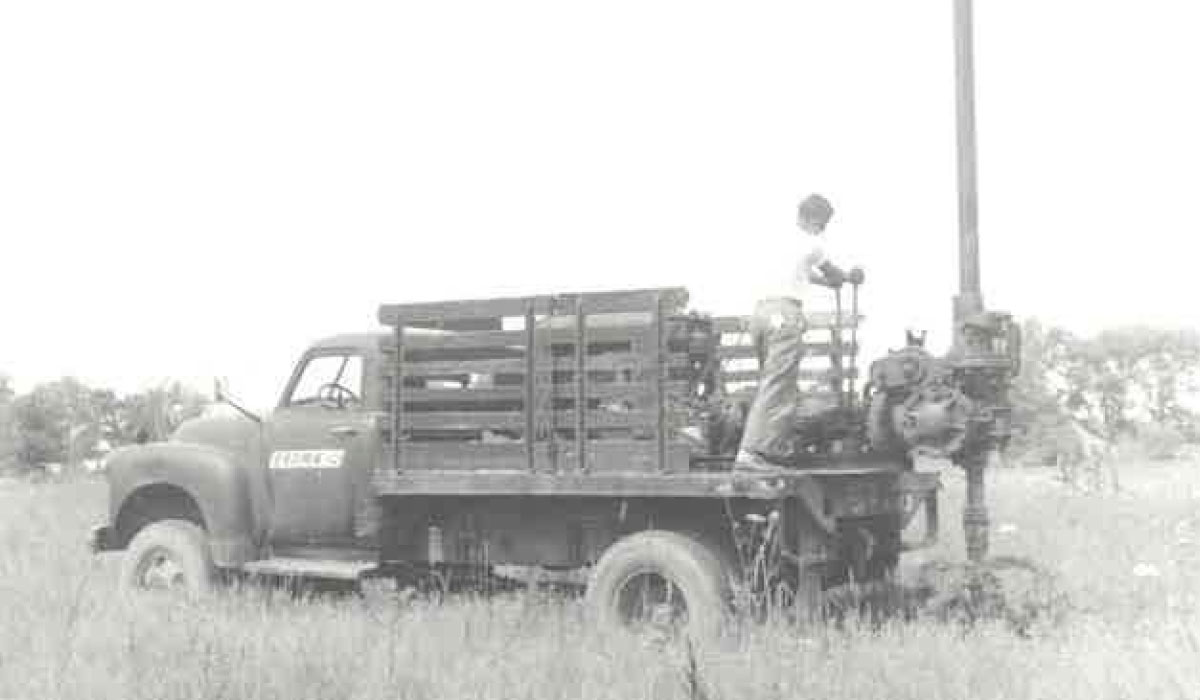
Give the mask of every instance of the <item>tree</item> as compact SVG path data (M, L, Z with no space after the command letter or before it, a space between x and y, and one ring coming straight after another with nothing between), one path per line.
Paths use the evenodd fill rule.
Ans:
M1149 352L1136 378L1140 389L1146 400L1146 407L1150 420L1160 425L1173 427L1185 432L1194 430L1196 425L1196 414L1183 401L1184 397L1196 394L1200 389L1200 333L1192 329L1160 329L1150 331L1145 339Z
M1013 425L1014 431L1009 454L1018 461L1046 464L1054 461L1070 417L1061 399L1060 392L1054 381L1057 367L1061 365L1064 349L1063 332L1059 329L1045 327L1035 319L1027 319L1022 325L1022 352L1021 371L1015 378L1010 394L1013 410Z
M1057 327L1046 327L1031 318L1023 323L1022 371L1015 380L1011 394L1014 410L1014 436L1011 450L1015 457L1046 463L1066 447L1075 422L1111 442L1130 437L1157 443L1152 452L1167 453L1171 444L1200 439L1200 420L1186 402L1200 391L1200 335L1196 331L1135 326L1108 329L1088 338Z
M150 440L164 440L185 420L201 415L210 402L207 396L176 381L123 397L120 409L118 441L133 442L143 438Z
M70 462L83 440L97 438L92 428L95 424L95 413L89 389L76 379L67 377L57 381L38 385L30 393L18 398L13 406L17 433L17 458L27 466Z
M178 382L172 382L137 393L120 396L110 389L92 389L70 377L36 386L30 393L16 398L12 408L16 459L28 468L49 463L63 463L69 466L93 453L96 445L102 440L114 446L146 440L164 440L186 419L200 415L208 403L208 398ZM0 391L0 419L3 415L2 394Z
M1200 366L1200 338L1195 331L1131 326L1106 330L1089 339L1075 339L1072 346L1073 354L1064 362L1067 381L1066 399L1068 408L1085 414L1096 420L1110 439L1135 432L1138 425L1149 423L1180 430L1194 422L1195 417L1180 399L1196 390L1196 372Z

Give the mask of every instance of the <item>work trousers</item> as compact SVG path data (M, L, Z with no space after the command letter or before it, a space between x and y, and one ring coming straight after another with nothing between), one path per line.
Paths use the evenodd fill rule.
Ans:
M757 303L750 325L752 339L757 351L760 369L757 392L747 417L740 449L773 461L788 461L792 455L798 397L799 366L803 356L802 340L806 325L800 300L785 298L768 298Z

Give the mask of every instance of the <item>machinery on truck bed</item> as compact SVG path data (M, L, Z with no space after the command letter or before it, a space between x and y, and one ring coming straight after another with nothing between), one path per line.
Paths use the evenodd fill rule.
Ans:
M778 474L739 474L733 464L744 403L754 394L754 352L741 317L715 318L686 309L686 291L669 288L381 306L378 317L388 331L328 337L304 352L271 416L209 416L186 422L167 441L126 448L109 458L110 516L92 535L96 550L126 549L123 579L130 587L182 586L197 593L207 589L221 570L351 580L372 575L414 581L429 576L479 578L516 565L587 574L589 603L603 620L630 622L665 613L698 625L716 626L755 553L774 552L772 575L755 583L808 596L831 584L883 577L905 549L932 543L937 535L937 476L914 469L914 448L956 458L1004 436L1006 421L989 377L1011 371L1010 325L1003 316L976 319L974 352L939 360L913 345L872 364L864 391L854 390L856 348L845 337L857 335L858 313L812 315L807 352L826 366L801 371L808 386L798 422L794 465ZM921 512L926 520L922 542L902 542L905 526Z

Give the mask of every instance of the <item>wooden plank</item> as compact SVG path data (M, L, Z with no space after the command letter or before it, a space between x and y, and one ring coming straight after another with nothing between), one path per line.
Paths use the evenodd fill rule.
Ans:
M518 385L480 388L426 389L406 387L404 391L404 402L407 407L420 409L420 404L453 404L511 402L521 402L522 407L528 398L525 384ZM634 403L635 407L641 405L651 405L653 394L649 387L642 383L600 382L588 381L585 397L589 400L622 399ZM547 375L541 375L535 391L535 400L546 398L551 392ZM664 384L669 395L687 392L691 384L685 381L669 381ZM385 396L383 410L390 410L391 396ZM573 393L569 398L576 401ZM391 386L389 379L385 386Z
M808 402L813 401L824 403L828 402L831 407L837 400L838 394L831 389L826 382L812 386L802 387L800 400L802 408ZM752 399L757 386L756 382L748 381L730 382L739 385L737 391L744 394L743 398ZM725 391L730 391L728 384Z
M393 326L402 320L406 322L433 322L445 320L490 318L523 315L530 297L522 298L501 298L381 305L378 312L378 320L385 325Z
M491 359L449 360L405 360L404 369L406 377L420 377L477 374L524 374L526 367L526 359L522 357ZM538 367L548 369L543 362Z
M420 334L411 330L406 339L409 348L425 350L446 348L485 347L507 348L520 351L527 345L527 330L494 330L432 334ZM589 354L595 354L603 350L606 345L642 339L650 321L633 325L617 326L598 326L590 321L597 317L588 315L589 322L587 327ZM575 327L548 326L543 322L537 324L537 330L543 330L548 334L559 352L574 353ZM671 327L671 349L678 351L686 351L689 338L683 334L683 327ZM381 350L387 354L393 350L393 345L389 339L381 343ZM554 320L573 317L554 316Z
M523 357L495 359L433 360L409 360L405 362L405 375L411 377L420 377L476 374L505 374L522 375L527 371L528 359ZM615 352L587 358L588 371L631 371L653 370L654 365L646 356L636 353ZM671 353L666 356L666 365L673 369L684 369L690 366L690 358L684 353ZM539 352L534 364L538 371L550 372L556 368L557 364ZM572 372L574 368L561 368Z
M525 374L522 379L523 396L524 430L523 438L526 469L532 473L536 466L536 451L537 433L536 428L539 385L536 369L536 355L531 352L526 354ZM525 309L525 344L527 348L534 348L536 341L536 329L535 320L537 305L534 301L527 301Z
M536 372L539 367L548 370L543 380L542 376L538 377L539 386L544 386L546 391L538 393L535 398L534 411L536 416L535 427L535 442L542 447L543 452L535 461L535 468L539 471L552 472L557 471L558 453L558 434L556 428L557 414L554 408L554 399L559 385L553 381L553 371L556 365L556 359L553 354L552 335L554 330L548 323L535 328L534 343L534 366ZM557 313L559 301L558 297L544 298L538 310L551 318Z
M831 369L799 369L799 379L803 381L836 381L838 377L838 371ZM757 382L760 373L756 370L748 370L746 371L722 371L721 380L725 382ZM842 378L857 377L857 369L852 370L848 368L841 372Z
M445 320L524 316L529 302L533 299L547 297L541 296L446 301L381 305L378 312L379 321L385 325L394 325L401 320L412 322L433 322ZM642 311L651 307L660 293L670 300L673 306L682 307L687 302L687 291L682 288L663 288L580 293L565 295L549 295L565 300L556 304L558 313L575 314L574 299L584 298L592 314Z
M721 316L712 318L713 325L717 332L724 333L748 333L750 316ZM812 329L826 329L835 326L836 314L832 312L821 311L805 312L806 325ZM847 328L855 325L855 318L848 313L844 313L841 326ZM859 325L865 320L865 316L861 314L856 317Z
M435 334L421 334L410 330L406 337L406 343L410 352L414 350L472 348L498 348L513 349L519 351L523 350L526 338L525 330L506 330L460 331ZM391 348L385 344L384 351L389 353Z
M656 466L659 471L664 471L668 468L666 448L669 428L667 414L665 385L669 372L667 365L669 361L668 349L666 343L666 310L661 296L656 299L652 326L653 332L651 339L654 349L655 365L654 380L654 401L656 408L655 437L657 444L658 462Z
M523 401L526 396L526 390L523 384L510 386L494 387L431 389L406 387L404 393L404 400L407 406L414 403L460 402L491 402L509 400ZM385 383L390 385L390 377ZM391 404L385 403L385 407Z
M459 471L504 471L527 470L524 444L520 442L507 443L441 442L412 442L405 447L410 470ZM657 446L653 440L614 439L589 440L586 456L587 473L648 473L657 469ZM690 447L682 442L669 445L669 458L675 471L686 471L690 456ZM539 451L536 472L549 473L551 468L546 451ZM574 444L565 444L560 459L570 462L578 461Z
M392 415L391 438L394 461L393 468L399 472L403 467L403 400L405 363L404 331L403 327L398 325L394 329L394 338L397 351L393 357L394 365L391 372L393 379L391 383Z
M751 345L740 344L738 345L725 345L718 348L718 355L722 360L733 359L757 359L756 349ZM820 356L833 354L835 350L834 344L825 342L804 342L802 346L804 353L809 356ZM842 352L848 355L857 351L847 343Z
M526 429L524 411L432 411L426 412L406 411L401 426L401 430L442 430L451 431L504 430L516 431ZM657 411L639 410L620 412L600 410L588 410L586 419L589 429L653 428L658 418ZM575 410L554 410L555 429L573 429L577 421Z
M410 469L428 470L432 469L447 470L516 470L529 469L527 457L527 447L524 442L498 443L465 442L453 441L424 442L411 442L405 446L406 456Z
M269 559L257 560L245 563L241 568L243 572L257 576L299 577L349 581L358 580L363 574L378 567L378 561L350 561L331 559L320 559L289 557L274 557Z
M778 499L810 492L821 478L798 470L768 477L727 472L695 472L676 474L653 471L555 474L531 473L521 470L502 471L496 470L474 471L426 470L418 469L401 473L377 472L372 482L381 496L423 495L486 496L666 497ZM870 479L895 479L895 470L879 469L864 475Z
M586 325L586 303L581 298L576 305L576 336L574 340L575 350L575 404L576 409L586 407L587 401L587 368L586 364L588 343L588 337ZM576 410L575 436L576 440L576 467L579 472L587 472L587 411Z

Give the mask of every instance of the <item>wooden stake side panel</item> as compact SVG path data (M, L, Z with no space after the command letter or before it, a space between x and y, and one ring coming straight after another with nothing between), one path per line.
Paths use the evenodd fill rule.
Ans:
M802 393L806 399L823 401L836 400L837 396L847 390L847 381L859 378L859 371L851 359L857 357L859 345L850 343L846 336L860 324L863 317L843 314L839 322L837 314L832 312L814 311L805 314L807 328L803 345L804 356L799 373ZM712 318L712 326L719 339L716 351L721 370L720 379L726 394L751 396L757 385L759 375L758 354L749 331L750 316L727 316Z
M702 357L694 351L687 324L673 321L687 295L681 289L602 293L384 306L379 318L401 330L383 344L385 409L392 414L391 434L383 440L397 469L515 469L552 472L624 469L686 470L686 448L667 449L687 418L685 406L667 396L688 395Z

